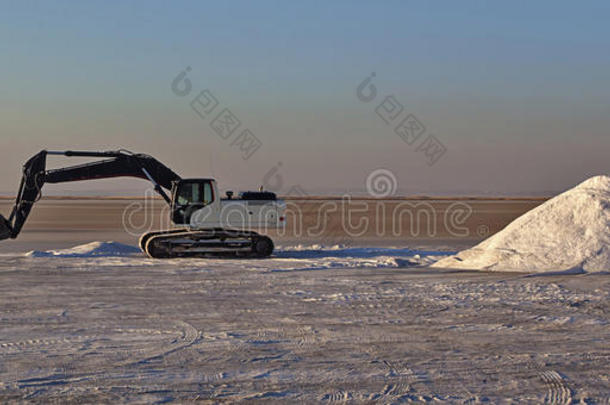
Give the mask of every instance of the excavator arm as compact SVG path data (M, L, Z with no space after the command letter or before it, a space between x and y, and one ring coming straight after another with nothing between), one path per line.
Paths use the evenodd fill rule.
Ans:
M171 190L173 182L181 180L177 174L160 162L152 157L144 154L134 154L125 150L115 151L94 152L74 151L49 151L43 150L28 160L23 167L23 175L13 208L8 219L0 214L0 240L17 237L29 215L34 203L40 199L42 187L46 183L57 183L119 177L134 177L148 180L154 185L155 191L161 195L167 203L171 205L171 200L163 189ZM50 170L46 170L46 159L48 155L58 155L70 157L93 157L106 158L99 161L63 168Z

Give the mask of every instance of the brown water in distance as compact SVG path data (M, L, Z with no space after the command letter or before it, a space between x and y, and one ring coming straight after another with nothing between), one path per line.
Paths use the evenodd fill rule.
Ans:
M272 230L262 232L270 235L277 244L309 244L365 246L373 245L425 247L454 250L471 246L500 230L517 217L541 204L543 200L447 200L401 201L352 200L348 205L338 200L287 201L286 227L283 233ZM171 228L167 206L162 200L118 199L69 199L63 200L49 199L39 201L35 206L30 217L18 239L0 242L0 253L41 249L65 248L84 243L110 240L135 245L140 234L150 231ZM9 216L12 200L0 200L0 213Z

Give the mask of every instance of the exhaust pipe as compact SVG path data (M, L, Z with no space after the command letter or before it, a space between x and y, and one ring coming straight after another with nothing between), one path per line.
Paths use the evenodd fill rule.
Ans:
M13 230L11 224L4 216L0 214L0 240L4 240L12 237Z

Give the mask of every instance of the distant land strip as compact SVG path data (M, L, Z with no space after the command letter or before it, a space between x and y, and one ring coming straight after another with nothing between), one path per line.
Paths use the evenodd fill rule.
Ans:
M366 196L350 196L349 199L353 201L546 201L552 197L516 196L424 196L416 196L396 196L379 198ZM146 198L135 196L43 196L40 200L132 200L136 201L145 199ZM279 196L280 199L291 201L340 201L345 197L339 196ZM5 201L14 200L15 196L0 196L0 201ZM152 196L151 199L163 201L160 196Z

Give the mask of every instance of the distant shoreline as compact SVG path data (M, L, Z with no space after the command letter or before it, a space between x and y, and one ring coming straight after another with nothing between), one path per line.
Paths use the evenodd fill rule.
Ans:
M553 197L513 196L415 196L398 196L379 198L363 196L350 196L351 201L449 201L545 201ZM44 196L40 200L57 201L77 201L81 200L90 201L110 201L114 200L121 201L127 201L131 200L136 201L144 200L144 198L135 196ZM343 196L279 196L280 199L291 201L334 201L341 200ZM15 196L0 196L0 201L13 201ZM151 199L163 201L162 197L154 196Z

